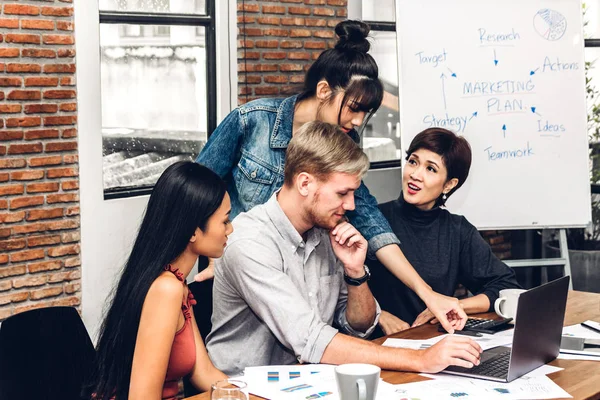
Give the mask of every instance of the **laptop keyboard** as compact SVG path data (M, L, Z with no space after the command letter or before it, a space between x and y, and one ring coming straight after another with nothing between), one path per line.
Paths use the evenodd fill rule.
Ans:
M500 378L504 378L507 376L509 367L510 359L511 349L507 349L507 350L503 352L498 354L492 358L481 363L481 364L470 369L464 369L464 371L469 373L493 377Z

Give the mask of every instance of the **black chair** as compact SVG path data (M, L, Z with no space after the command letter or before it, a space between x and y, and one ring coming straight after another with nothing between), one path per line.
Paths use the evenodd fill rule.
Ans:
M192 293L197 303L193 308L195 318L203 341L206 342L206 337L212 328L211 319L213 309L212 304L212 299L213 279L201 282L193 282L188 285L189 289ZM187 377L184 380L184 392L186 398L200 393L191 383Z
M0 327L0 399L33 399L38 400L49 399L81 399L82 384L88 379L94 365L95 349L84 325L76 309L71 307L51 307L28 311L8 318Z

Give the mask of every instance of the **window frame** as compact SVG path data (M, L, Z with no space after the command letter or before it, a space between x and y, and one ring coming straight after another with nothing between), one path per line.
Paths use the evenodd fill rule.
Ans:
M178 13L125 11L99 10L99 24L129 24L142 25L185 26L204 27L205 31L206 66L206 84L207 92L206 96L207 126L207 137L217 128L217 83L216 8L215 0L205 0L205 14L184 14ZM145 185L131 188L116 189L107 191L103 187L104 200L116 199L147 195L151 193L154 185Z

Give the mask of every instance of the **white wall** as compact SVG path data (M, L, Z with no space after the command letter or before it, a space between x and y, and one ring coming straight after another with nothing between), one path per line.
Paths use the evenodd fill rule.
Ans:
M127 257L149 196L134 197L125 199L103 200L101 116L99 17L97 1L75 0L76 52L78 104L81 214L82 299L83 319L91 336L95 339L100 325L105 302ZM218 120L222 119L231 109L235 102L237 87L235 24L236 5L234 0L220 0L216 2L217 46L217 82Z

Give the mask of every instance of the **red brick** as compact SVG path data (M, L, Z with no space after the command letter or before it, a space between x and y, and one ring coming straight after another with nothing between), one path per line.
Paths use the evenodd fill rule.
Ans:
M73 142L55 142L47 143L45 146L45 151L49 153L52 152L61 152L68 151L77 150L77 142L75 141Z
M60 168L48 169L46 173L46 177L50 179L54 178L67 177L74 177L78 176L78 172L77 168L72 168L68 167L70 168Z
M68 99L75 98L76 94L74 90L48 90L44 91L43 96L46 99Z
M336 11L336 15L337 17L341 17L346 18L348 15L347 9L345 8L341 9L339 9Z
M8 200L4 199L0 199L0 209L8 209Z
M292 17L290 18L282 18L281 20L281 24L287 26L304 26L305 24L305 19L301 17Z
M18 140L23 138L23 132L21 131L0 131L0 141ZM6 107L6 105L0 105L0 111L4 107Z
M13 233L16 235L20 234L24 234L34 232L40 232L46 230L46 225L41 223L37 223L35 224L30 224L14 226L13 229Z
M4 282L0 282L0 291L6 291L11 289L12 287L12 283L9 281L2 281ZM3 315L0 311L0 320L4 314ZM4 316L5 319L8 316ZM10 316L10 314L7 315Z
M59 77L26 77L25 80L25 86L29 87L30 86L45 86L43 87L52 86L57 86L59 81Z
M41 92L37 90L12 90L8 95L7 99L10 100L40 100L41 98Z
M264 79L266 83L286 83L289 81L288 80L287 76L283 75L277 75L275 76L265 76Z
M27 197L23 197L15 198L10 200L10 209L15 209L40 205L44 204L44 196L29 196Z
M4 185L0 186L0 196L10 195L19 194L23 194L24 192L24 188L22 184L19 184L15 185Z
M295 40L284 40L280 42L281 47L284 48L301 48L303 47L303 43L301 41Z
M79 208L78 206L76 207L67 207L67 211L66 215L69 217L75 215L79 215Z
M80 257L72 257L74 258L70 258L64 259L64 263L66 268L70 268L79 266L81 265L81 261Z
M55 283L67 281L71 281L79 279L81 279L81 275L80 271L74 270L69 271L54 273L50 274L48 280L49 283Z
M248 83L252 84L261 83L263 79L259 76L242 74L238 74L238 82L243 83Z
M73 14L73 7L42 7L41 12L42 15L47 16L72 16Z
M257 20L259 24L264 25L280 25L281 20L280 19L279 17L259 17Z
M61 186L63 191L66 191L75 190L79 188L79 181L75 180L71 180L73 181L65 181L61 182Z
M70 45L74 44L74 36L72 35L48 35L44 34L43 36L42 34L42 40L44 44L55 45Z
M57 182L47 182L43 183L37 183L27 184L26 189L27 193L38 193L57 192L59 189L59 183ZM64 187L64 182L63 185Z
M74 86L75 84L75 78L71 76L67 76L65 77L61 77L60 81L60 85L63 86Z
M287 53L285 52L263 52L263 58L269 60L276 60L285 59L287 55Z
M237 24L239 25L248 24L252 24L256 22L256 17L252 16L243 16L243 15L237 17Z
M301 3L304 1L302 0L279 0L279 2L284 3Z
M305 42L304 43L304 47L308 49L324 49L327 47L326 46L325 42L319 41L307 41Z
M245 34L247 36L262 36L263 34L263 30L259 28L244 28L240 27L239 30L240 34L243 35Z
M254 92L258 95L272 95L279 94L279 88L271 86L267 86L269 87L256 87Z
M4 213L0 213L0 222L3 223L10 223L19 222L23 220L25 216L24 210L20 212ZM3 250L1 244L0 245L0 250ZM3 249L6 250L6 248Z
M0 86L5 87L11 87L9 86L16 87L20 87L22 83L22 79L19 77L0 77Z
M251 94L253 93L253 89L249 87L244 86L240 86L239 88L238 86L238 95L242 95Z
M59 131L55 129L43 129L41 130L31 130L25 132L25 139L28 140L44 139L53 138L59 138ZM46 106L46 105L37 105L35 106ZM25 112L29 112L27 109L27 107ZM48 107L53 105L47 105ZM42 112L41 110L37 112Z
M68 243L79 242L80 240L80 232L76 231L72 231L70 232L66 232L61 234L61 239L62 243Z
M22 275L26 273L26 269L25 265L19 265L21 266L7 267L0 267L0 277L6 277Z
M346 7L347 5L347 0L327 0L327 4L331 6L337 6Z
M47 195L47 204L62 203L75 202L79 201L79 197L78 193L68 193L64 194L55 194Z
M266 14L285 14L286 11L284 6L273 6L263 5L262 10L263 13Z
M23 238L18 238L20 239L5 240L1 240L0 243L0 251L6 251L19 250L24 248L26 244L25 239ZM9 222L11 221L6 221ZM16 222L18 221L13 221Z
M326 4L326 0L304 0L304 3L308 5L324 5Z
M9 259L7 254L0 254L0 264L4 264L8 263ZM5 268L0 268L0 277L6 276L8 275L2 275L2 271L4 271L7 269ZM7 237L11 235L6 235L8 236L0 236L1 237ZM7 229L3 229L3 231L5 230L9 230Z
M6 34L4 38L6 43L19 43L38 44L38 45L41 43L39 35L31 34Z
M3 13L6 15L39 15L40 11L40 7L28 5L10 4L5 4L3 8Z
M60 111L68 112L72 112L77 111L77 103L63 103L61 104L60 105Z
M277 48L279 45L279 41L275 40L256 40L255 44L257 48Z
M45 254L44 249L35 249L33 250L27 250L19 252L11 253L10 256L10 262L16 262L25 261L44 258Z
M29 211L27 217L27 221L34 221L44 219L49 219L60 218L64 216L64 208L55 208L53 209L41 209L33 210Z
M307 29L291 29L289 33L290 37L310 37L311 35L311 31Z
M335 15L335 11L333 9L327 8L315 8L313 9L313 13L314 15L323 16L333 16Z
M41 122L41 118L39 117L20 117L18 118L10 118L6 119L6 127L31 127L40 126Z
M67 48L69 49L58 49L57 52L58 57L63 58L70 58L75 57L76 53L76 50L72 48Z
M31 303L23 306L19 306L14 308L14 313L17 314L29 311L36 309L46 308L51 306L52 305L45 302L37 302L35 303Z
M43 68L43 72L46 73L67 73L71 74L75 72L76 69L75 64L46 64Z
M7 173L0 173L0 182L7 182L9 179L9 174ZM7 207L1 207L5 204L2 202L6 202L6 200L2 200L1 202L0 200L0 209L5 208Z
M286 29L282 29L268 28L269 29L264 29L264 35L267 36L271 36L286 37L288 36L290 32Z
M4 305L12 303L21 302L27 300L29 296L29 292L11 292L8 294L0 296L0 305Z
M50 221L45 224L46 229L52 231L56 230L71 229L78 228L79 226L79 220L77 219L64 219L66 220L62 220Z
M74 29L74 23L70 21L57 21L56 23L56 27L58 30L69 31L73 31Z
M54 286L56 287L52 287L43 289L39 289L31 291L30 294L31 300L37 300L50 297L54 297L59 295L63 293L63 289L62 286Z
M44 117L43 122L44 120L44 126L68 125L74 125L77 121L77 117L75 116L54 116L50 117Z
M12 282L13 287L15 288L32 287L45 285L48 281L48 275L39 275L33 276L29 275L22 278L14 279Z
M30 104L25 106L25 110L23 111L27 114L29 114L36 113L34 114L43 113L56 113L58 110L58 104Z
M18 48L0 48L0 58L12 58L19 57L20 52Z
M62 157L60 156L51 156L49 157L34 157L29 159L29 165L32 167L42 166L53 165L58 165L62 163Z
M11 63L6 65L6 72L11 73L34 73L41 72L41 66L37 64L27 64Z
M317 19L307 18L305 24L306 26L315 27L323 27L327 26L327 20L325 19Z
M251 40L244 40L240 39L239 41L238 39L238 48L254 48L254 42Z
M25 171L20 171L12 172L11 175L11 180L23 181L34 180L40 179L44 177L44 171L40 170L27 170Z
M45 49L35 49L29 48L27 49L22 49L21 51L21 55L22 57L31 58L56 58L56 52L55 50Z
M57 270L63 268L63 260L54 260L52 261L48 261L36 263L28 264L27 266L29 273L35 273L45 271ZM29 243L29 238L28 241Z
M310 55L309 53L301 52L289 52L288 54L288 58L291 60L308 60L310 59Z
M50 248L48 250L48 256L53 257L59 257L67 255L72 255L79 254L80 248L81 247L78 244L74 245L68 245Z
M0 104L0 114L7 113L5 114L12 113L20 113L22 108L23 107L19 104ZM0 131L0 136L1 138L2 134Z
M294 15L310 15L311 13L311 8L305 7L295 7L291 6L289 7L288 8L288 13Z
M81 291L81 284L80 282L76 282L74 283L69 283L64 285L64 288L65 294L72 294Z
M277 65L269 64L262 64L258 65L252 64L251 64L242 63L238 64L238 72L242 72L246 71L251 72L274 72L278 70L278 66Z
M239 51L238 54L238 59L242 59L255 60L260 58L260 54L259 52L255 52L247 51L243 50L245 51Z
M76 154L67 154L63 156L63 160L64 164L73 164L78 162L78 155Z
M281 64L280 67L281 71L287 71L285 72L294 71L302 71L303 69L303 65L299 64Z
M54 21L50 20L21 20L21 28L23 29L46 30L54 30L55 26Z
M12 19L0 18L0 28L4 28L13 29L19 28L19 19L16 18Z
M256 13L260 11L259 6L256 4L246 4L238 3L237 6L237 10L240 12L245 12Z
M60 298L51 302L51 307L66 306L71 307L76 306L81 304L81 299L77 296L69 296L71 297L66 297ZM66 0L58 0L61 1L68 1Z
M314 37L325 38L332 38L336 35L335 34L333 31L329 30L320 30L312 33Z
M25 167L26 163L25 159L7 158L9 159L4 158L6 159L0 159L0 169L13 168L20 168Z

